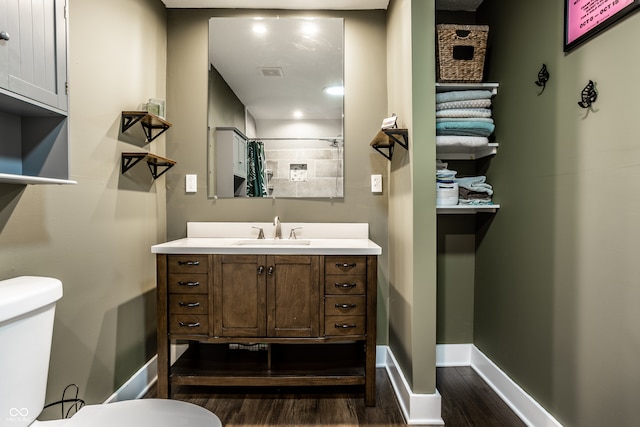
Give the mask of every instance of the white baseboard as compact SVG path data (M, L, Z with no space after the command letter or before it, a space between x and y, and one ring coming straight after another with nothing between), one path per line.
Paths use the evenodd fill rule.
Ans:
M139 399L143 397L157 380L157 355L154 355L146 364L141 367L138 371L107 399L104 403L111 403L121 401Z
M406 423L410 425L445 425L441 417L441 396L436 390L434 394L419 394L413 393L402 372L390 348L378 345L376 355L377 366L384 366L387 371Z
M441 367L452 366L471 366L483 379L514 412L528 427L562 427L560 423L509 377L473 344L447 344L436 346L436 365Z

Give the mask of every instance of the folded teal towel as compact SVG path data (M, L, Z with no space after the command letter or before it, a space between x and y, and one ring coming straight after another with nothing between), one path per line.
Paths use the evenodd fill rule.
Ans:
M470 120L466 121L441 121L436 123L436 135L455 135L478 136L489 136L495 131L495 123Z
M454 109L436 110L436 118L475 118L479 117L486 118L490 118L492 115L491 110L486 108L467 108L463 109Z
M450 91L446 92L436 93L436 103L469 100L482 99L490 99L492 96L492 92L483 90L465 90L463 91Z

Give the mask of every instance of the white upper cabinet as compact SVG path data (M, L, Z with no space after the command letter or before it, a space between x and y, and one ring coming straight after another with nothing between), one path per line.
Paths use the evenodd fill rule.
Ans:
M0 0L0 87L14 94L63 111L67 111L66 81L67 83L65 0Z

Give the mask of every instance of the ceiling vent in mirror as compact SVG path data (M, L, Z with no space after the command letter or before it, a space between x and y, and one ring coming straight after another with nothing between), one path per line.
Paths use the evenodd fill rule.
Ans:
M259 67L258 70L261 76L266 77L282 77L284 76L282 68L278 67Z

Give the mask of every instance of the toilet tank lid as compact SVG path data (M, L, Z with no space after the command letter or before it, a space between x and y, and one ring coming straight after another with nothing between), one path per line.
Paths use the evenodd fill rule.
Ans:
M0 281L0 323L13 318L43 307L56 301L62 297L62 284L60 280L54 278L31 276L23 276Z

